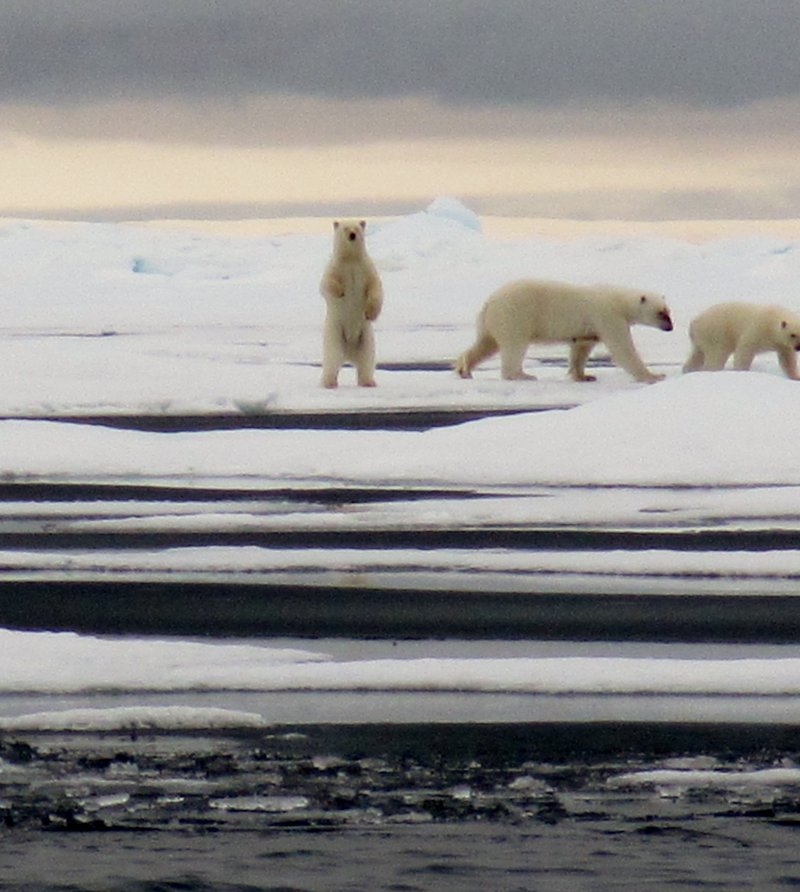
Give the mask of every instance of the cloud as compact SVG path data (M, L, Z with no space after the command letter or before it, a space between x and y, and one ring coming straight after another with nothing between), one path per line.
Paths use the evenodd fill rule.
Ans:
M300 146L215 144L21 136L0 145L0 165L6 176L0 216L40 216L75 219L123 219L169 217L239 218L318 215L391 215L426 206L437 194L456 195L482 214L604 219L759 218L795 216L800 196L800 160L791 134L752 141L751 134L731 135L728 118L718 113L691 121L689 134L650 132L651 120L617 118L600 134L594 124L585 132L547 133L544 126L537 137L474 136Z
M796 219L800 192L797 184L790 184L778 192L765 190L748 192L732 187L663 190L620 187L589 192L560 190L477 197L466 202L478 212L513 217L562 218L587 221L597 221L609 219L659 221L682 220L769 220Z
M416 200L386 200L352 199L344 201L319 200L315 201L227 202L172 202L145 204L120 204L34 208L7 208L0 206L0 218L29 218L45 220L113 223L167 220L242 221L280 218L341 217L375 217L403 215L420 211L429 201L430 197L422 197Z
M724 151L726 143L733 153L748 145L753 156L763 159L766 150L793 157L796 153L796 122L800 113L800 98L754 103L746 107L700 108L657 102L624 106L607 102L590 105L569 103L557 108L510 105L447 105L425 97L345 99L280 94L232 99L210 98L189 102L176 97L115 100L80 105L0 104L4 133L0 129L0 145L14 133L46 138L80 139L262 147L352 146L355 153L368 144L419 140L523 140L533 148L552 146L554 152L565 153L565 140L620 141L648 146L657 143L664 151L680 142L688 149L707 153L709 139L714 138L713 151Z
M711 106L741 104L800 93L800 67L797 61L800 27L796 0L693 0L435 0L168 0L69 0L5 0L0 7L0 102L81 104L125 98L231 98L286 93L323 97L353 98L426 96L447 104L488 104L559 105L566 102L671 100Z
M795 210L800 200L800 185L790 185L780 194L743 194L734 188L724 189L669 191L618 188L588 193L570 190L472 195L467 190L459 195L460 200L480 215L589 221L622 220L668 221L747 220L780 220L797 219ZM24 208L0 207L0 217L100 222L147 221L155 219L241 221L293 217L377 217L409 214L422 210L434 196L429 193L409 198L379 199L359 198L333 200L228 202L220 201L168 202L144 204L121 204Z
M253 216L361 208L358 213L399 213L445 192L461 196L481 212L597 217L797 216L799 168L795 126L800 112L800 22L796 0L315 0L1 0L0 10L0 155L6 176L3 202L13 213L100 215Z

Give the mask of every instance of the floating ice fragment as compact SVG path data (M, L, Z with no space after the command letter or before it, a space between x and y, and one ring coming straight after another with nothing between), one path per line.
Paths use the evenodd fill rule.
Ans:
M181 730L201 728L218 728L265 727L267 723L259 714L216 708L168 707L117 707L105 709L89 708L37 713L0 719L0 730L19 731L89 731L142 729L155 730Z
M213 800L209 802L210 807L218 810L234 812L257 812L280 813L295 811L308 807L310 801L304 796L262 796L254 795Z
M610 788L641 787L676 787L689 788L705 787L734 788L760 786L778 787L789 786L796 787L800 782L800 769L779 767L748 770L688 770L656 769L625 774L609 779L608 784Z

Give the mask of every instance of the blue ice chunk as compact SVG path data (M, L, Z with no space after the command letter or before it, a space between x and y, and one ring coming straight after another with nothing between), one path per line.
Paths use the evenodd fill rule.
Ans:
M442 196L435 199L426 209L427 214L456 222L468 229L481 232L482 228L480 217L473 211L457 199L450 197Z

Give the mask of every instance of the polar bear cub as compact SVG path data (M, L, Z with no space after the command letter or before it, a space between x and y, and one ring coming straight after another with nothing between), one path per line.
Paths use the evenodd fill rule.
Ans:
M642 324L670 332L673 327L669 311L663 296L650 292L607 285L583 286L547 280L525 279L508 283L497 290L487 300L477 318L477 336L474 344L456 360L455 369L461 377L468 378L478 364L499 351L501 359L501 377L508 380L533 378L523 371L523 362L529 343L566 343L570 346L569 375L576 381L590 381L595 379L585 373L585 365L594 346L601 341L607 347L614 363L642 382L653 382L664 377L650 371L639 357L630 334L630 325Z
M337 388L339 371L346 360L355 364L358 386L375 387L375 346L372 322L380 315L383 299L382 284L378 273L366 250L365 239L366 221L342 220L334 222L333 252L320 283L320 291L326 302L326 315L323 333L322 387Z
M800 350L800 317L782 307L774 305L761 305L743 302L726 302L714 306L703 312L690 323L689 333L693 349L683 368L684 372L703 370L722 370L732 353L736 370L748 370L757 354L770 351L776 351L782 370L790 379L798 379L796 351Z

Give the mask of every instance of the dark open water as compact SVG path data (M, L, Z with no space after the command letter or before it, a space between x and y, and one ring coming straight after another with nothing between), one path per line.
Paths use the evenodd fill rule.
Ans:
M123 834L41 835L25 840L14 834L3 840L0 861L5 889L25 890L165 892L169 890L192 890L295 892L418 892L445 890L456 892L530 892L537 889L558 892L653 889L771 890L800 886L797 830L752 820L705 819L695 822L642 822L634 825L597 819L578 824L567 821L523 827L503 824L470 823L368 828L317 833L290 831L247 832L211 835L183 832L137 835Z
M685 788L621 785L614 780L629 772L679 765L735 772L800 763L800 731L793 727L630 723L308 726L284 727L271 733L124 735L8 735L0 738L0 890L39 892L195 890L298 892L473 892L559 892L655 889L781 890L800 886L800 786ZM800 633L800 604L793 589L735 593L724 599L678 589L650 594L572 592L524 598L516 590L438 591L327 589L305 585L185 584L38 578L34 561L28 574L11 573L0 586L0 623L12 627L158 634L436 636L662 641L796 642ZM399 498L394 491L236 492L188 488L0 486L4 547L43 553L58 548L88 551L167 548L176 545L365 548L576 549L670 548L703 551L797 547L797 530L711 529L700 533L662 528L655 532L512 529L389 530L382 538L352 527L333 529L327 500L352 504ZM230 524L177 536L174 529L102 533L83 530L87 500L137 516L137 504L164 500L196 502L257 499L265 527L251 533L231 532ZM267 523L274 500L315 504L325 522L290 533ZM23 500L38 502L42 516L19 518L14 505ZM444 499L445 492L411 492L402 497Z
M662 767L707 768L733 772L794 764L800 757L800 732L791 727L607 724L590 725L300 726L272 731L205 735L38 734L2 740L0 752L0 889L20 890L271 890L275 892L368 892L564 890L693 889L764 890L800 887L800 785L662 789L618 782L622 774Z

